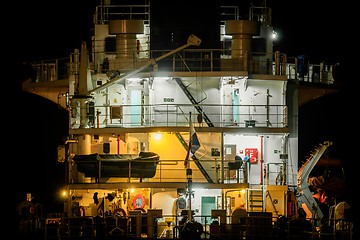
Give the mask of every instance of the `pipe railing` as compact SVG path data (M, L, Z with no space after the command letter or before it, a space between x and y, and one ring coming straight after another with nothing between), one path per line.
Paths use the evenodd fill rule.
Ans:
M134 127L181 127L189 125L189 112L195 113L191 118L194 123L198 123L202 128L207 126L205 122L198 122L198 116L196 106L200 106L203 112L198 114L206 114L215 127L228 127L251 128L255 127L276 128L282 128L287 127L287 115L286 106L282 105L237 105L215 104L201 104L197 105L189 104L152 104L148 105L113 105L109 106L97 105L84 107L88 113L86 117L88 125L85 128ZM76 114L70 114L70 129L76 129L81 127L80 120L81 107L71 110ZM227 113L226 109L230 108L239 110L234 113ZM134 110L143 109L141 112ZM256 111L252 110L256 107Z

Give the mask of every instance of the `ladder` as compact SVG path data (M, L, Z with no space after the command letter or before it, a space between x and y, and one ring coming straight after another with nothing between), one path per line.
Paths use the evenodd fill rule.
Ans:
M200 162L196 157L197 156L193 155L192 158L194 162L200 171L209 183L214 183L214 182L208 174ZM175 132L175 134L179 140L186 150L188 150L188 146L189 147L187 143L179 132Z
M175 81L180 87L191 102L192 103L199 114L202 114L204 120L209 127L214 127L214 125L210 120L207 115L203 112L203 110L201 106L198 106L198 102L195 99L191 94L188 89L184 84L180 78L173 78Z
M263 212L264 210L264 203L263 190L261 189L248 189L247 192L247 210L250 212Z

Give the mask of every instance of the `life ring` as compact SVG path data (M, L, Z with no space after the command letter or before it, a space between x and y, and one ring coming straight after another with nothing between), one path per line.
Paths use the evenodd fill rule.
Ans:
M145 198L142 194L138 194L134 197L133 201L133 205L134 209L140 208L144 208L145 204Z
M32 205L29 209L30 214L33 215L36 213L36 208L33 206Z
M115 218L116 216L121 217L126 217L126 211L122 208L118 208L114 210L114 214Z

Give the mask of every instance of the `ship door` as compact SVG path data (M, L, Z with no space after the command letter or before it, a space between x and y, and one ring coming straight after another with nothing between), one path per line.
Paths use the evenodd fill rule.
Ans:
M142 90L138 89L131 89L130 98L130 102L131 106L130 111L130 122L132 126L139 126L143 125L143 120L142 122L143 116L142 108L143 106L143 97Z
M228 180L228 181L236 174L236 170L233 170L229 169L229 163L231 163L235 162L236 152L236 145L231 144L227 145L224 145L224 167L225 179L223 180Z
M208 223L206 224L210 224L210 220L212 220L208 217L211 216L211 211L212 209L216 209L215 197L211 196L206 196L201 198L201 216L204 216L202 217L201 218L201 223L203 224Z
M228 106L224 108L222 108L222 112L225 123L225 125L235 125L235 126L239 124L241 120L240 117L240 110L239 106L240 102L240 94L239 87L234 86L236 85L234 80L229 80L229 82L223 85L223 103Z

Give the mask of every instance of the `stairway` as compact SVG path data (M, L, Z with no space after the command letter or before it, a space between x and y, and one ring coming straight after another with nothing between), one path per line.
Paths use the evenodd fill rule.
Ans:
M248 189L247 192L247 210L250 212L263 212L264 210L264 205L263 190L261 189Z
M173 78L173 80L177 83L194 106L198 113L202 115L204 120L209 127L214 127L213 123L212 123L208 117L203 111L202 107L198 106L198 103L191 94L180 78ZM192 158L194 162L200 171L209 183L214 183L214 182L208 174L200 162L196 157L197 156L193 155ZM180 133L177 132L175 133L177 137L186 150L188 151L188 145L186 141L185 141Z
M208 174L200 162L196 157L197 156L193 155L192 158L194 162L200 171L209 183L214 183L214 182ZM182 135L178 132L175 133L177 137L186 150L188 150L188 143L183 139Z
M214 127L213 123L212 123L208 117L203 111L202 107L198 106L199 103L196 101L187 88L184 84L182 80L179 78L173 78L173 79L180 87L191 102L192 103L199 114L202 114L204 120L209 127Z

